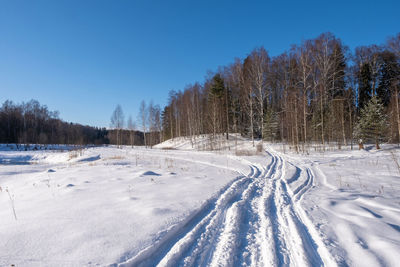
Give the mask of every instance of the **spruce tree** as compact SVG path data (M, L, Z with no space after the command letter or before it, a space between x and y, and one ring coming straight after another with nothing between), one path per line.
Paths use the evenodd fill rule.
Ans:
M372 89L371 84L372 80L372 76L370 67L368 63L364 63L361 67L360 70L358 80L359 78L358 99L358 107L361 111L371 98L372 94Z
M384 136L387 125L387 120L386 116L384 112L384 106L376 96L373 96L369 102L365 105L360 114L360 118L355 130L356 137L362 139L364 143L364 141L374 141L378 150L379 148L379 144L385 136Z
M395 83L396 79L400 74L400 67L398 62L397 62L395 54L385 50L382 54L382 65L379 72L379 84L376 91L378 97L385 107L389 106L391 95L391 90Z
M345 78L346 60L342 47L338 42L334 47L334 51L333 55L335 58L335 67L334 74L332 80L333 86L333 90L331 94L333 98L343 98L344 96L345 89L346 85Z
M219 73L213 77L213 81L212 86L210 92L212 96L218 99L221 99L224 93L225 88L224 83L224 81Z
M213 77L209 93L209 101L211 105L210 114L211 124L213 135L214 138L216 134L216 133L222 129L223 119L223 115L222 111L223 105L223 98L225 89L224 82L224 81L219 73L218 73Z
M273 142L277 139L278 135L279 127L279 119L278 114L270 109L265 113L264 124L263 130L264 128L263 136L264 140L269 140Z

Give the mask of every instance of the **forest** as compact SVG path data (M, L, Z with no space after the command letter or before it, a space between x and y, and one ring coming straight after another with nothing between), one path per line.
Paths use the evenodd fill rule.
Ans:
M134 130L120 129L118 127L109 129L71 123L66 122L60 119L58 111L49 111L46 105L42 105L36 100L32 100L26 103L16 104L11 101L6 100L0 108L0 143L9 144L62 144L85 145L121 144L128 145L144 145L143 132ZM156 135L155 133L150 133L148 137Z
M208 132L213 136L224 133L228 139L230 133L234 132L255 140L260 140L285 142L298 151L304 148L304 145L313 143L326 144L334 144L339 147L355 143L374 143L378 149L381 142L398 143L400 134L399 96L400 66L400 34L388 38L386 43L382 45L359 46L353 52L331 33L324 33L314 39L306 40L299 45L294 45L286 52L271 58L264 47L256 48L244 59L236 58L232 63L206 75L204 83L196 83L189 85L182 91L170 91L167 105L162 112L163 132L164 139L180 136L194 136Z
M108 131L104 128L96 128L73 123L69 123L62 121L59 117L58 111L49 111L47 107L42 105L36 100L32 100L26 103L16 104L8 100L3 103L0 109L0 143L35 144L75 144L79 145L92 144L106 144L110 142L107 137Z
M181 91L170 90L167 105L162 109L157 105L141 103L137 123L130 117L125 124L122 108L118 105L112 115L110 129L100 128L65 122L59 118L58 112L52 112L33 99L27 103L15 104L7 99L0 108L0 143L81 144L153 145L167 139L183 136L192 137L202 134L210 134L211 138L223 134L229 139L229 133L237 133L252 140L263 140L273 142L286 142L297 151L303 150L305 145L314 143L323 144L336 144L340 149L341 145L372 143L378 148L381 142L400 143L400 114L399 101L400 79L400 33L387 39L386 43L382 45L359 46L352 51L331 33L324 33L314 39L304 40L298 45L292 45L289 50L271 58L264 47L255 48L245 59L236 58L230 65L220 67L217 71L207 73L203 83L197 82L187 86Z

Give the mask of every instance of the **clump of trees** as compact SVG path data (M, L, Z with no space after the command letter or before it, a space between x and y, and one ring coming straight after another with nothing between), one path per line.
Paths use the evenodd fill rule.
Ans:
M109 140L107 136L109 132L104 128L98 128L72 123L65 122L60 119L58 112L49 111L45 105L40 105L39 101L33 100L26 103L16 104L8 100L3 103L0 109L0 143L41 144L76 144L80 145L95 144L108 144Z
M125 123L123 110L118 104L112 114L109 132L108 136L111 144L114 144L118 146L123 145L141 145L150 146L150 147L163 141L162 126L161 109L159 105L154 105L152 101L147 105L145 101L142 101L139 108L138 119L137 117L138 125L130 115L126 124ZM141 127L141 132L136 128Z
M252 139L254 145L254 139L288 142L297 151L304 149L305 145L312 143L343 145L352 144L354 139L362 136L364 140L376 143L379 148L379 142L399 142L400 134L399 90L400 82L400 33L388 39L387 44L356 47L354 54L343 44L341 40L330 33L324 33L314 39L306 40L280 55L271 58L263 47L254 49L245 59L235 59L232 64L220 68L214 73L208 75L203 84L197 83L188 86L182 91L170 91L168 102L162 113L162 132L164 139L182 136L195 136L201 134L222 135L231 132L239 133ZM385 128L373 125L384 117ZM377 127L381 129L379 133L371 130Z

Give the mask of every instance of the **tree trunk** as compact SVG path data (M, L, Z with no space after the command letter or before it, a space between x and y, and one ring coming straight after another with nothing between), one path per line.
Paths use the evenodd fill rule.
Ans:
M226 119L226 139L229 140L229 112L228 95L228 87L226 87L225 99Z
M254 132L253 115L253 105L252 100L250 95L250 127L252 143L253 147L255 146L254 141Z
M341 112L342 110L341 116L342 114L341 119L342 132L343 142L346 147L347 146L347 142L345 132L344 114L345 110L344 112L344 105L343 101L341 101Z
M169 112L170 122L170 129L171 139L175 138L174 137L173 132L173 126L172 111L172 106L171 104L171 108Z
M378 143L378 138L376 138L375 141L376 145L376 149L380 149L379 142Z
M116 130L117 141L116 144L118 149L119 147L119 129Z
M306 110L306 94L304 94L303 97L303 116L304 132L304 143L306 143L307 139L307 119L306 115L307 117Z
M349 106L349 116L350 132L351 148L352 151L353 149L353 132L352 117L352 108L350 104Z
M296 148L296 152L298 152L299 139L298 126L297 109L297 102L295 97L294 99L294 110L295 108L294 113L295 129L295 134Z
M322 145L325 145L324 132L324 124L323 103L322 88L321 91L321 96L320 107L321 111L320 109L321 115L321 139Z
M398 138L398 143L400 143L400 114L399 109L398 92L398 88L396 85L395 90L395 100L396 108L397 122Z

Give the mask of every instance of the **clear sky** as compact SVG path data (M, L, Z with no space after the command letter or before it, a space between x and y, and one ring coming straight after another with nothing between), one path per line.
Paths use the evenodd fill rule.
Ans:
M189 83L202 82L208 70L215 71L217 67L231 63L235 57L244 58L253 48L263 45L272 56L278 55L304 39L315 38L321 33L331 31L352 49L359 45L383 44L387 37L400 32L400 0L360 1L248 1L188 0L184 1L164 0L117 0L113 1L59 0L0 0L0 102L10 99L18 103L35 99L48 106L50 110L58 110L63 120L96 126L109 126L111 114L117 104L121 104L126 117L130 115L136 118L141 100L151 101L162 106L166 105L169 89L181 90Z

